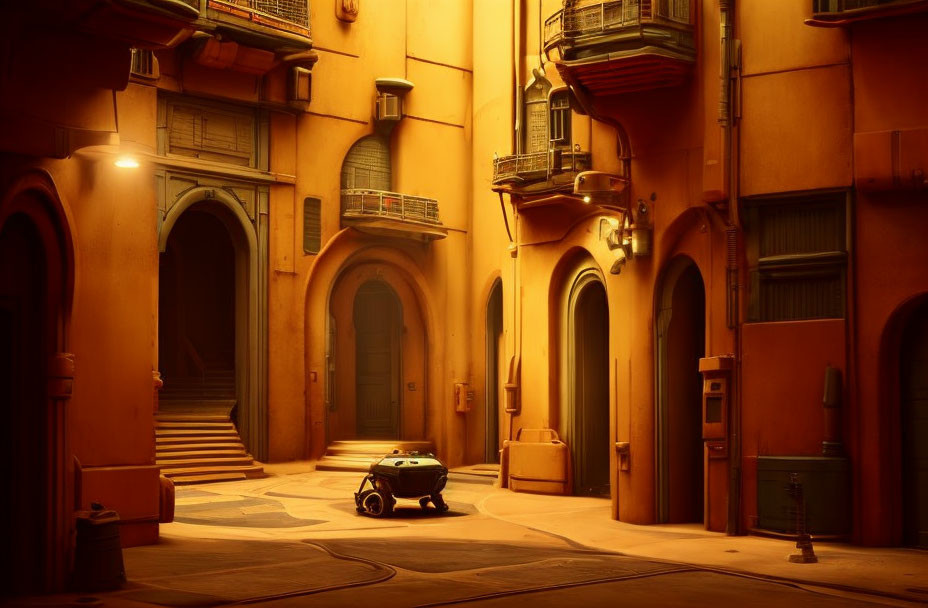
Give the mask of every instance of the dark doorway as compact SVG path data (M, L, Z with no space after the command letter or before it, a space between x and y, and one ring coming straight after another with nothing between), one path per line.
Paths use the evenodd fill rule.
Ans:
M159 303L159 364L164 380L162 401L183 401L191 405L225 402L231 409L236 395L236 259L234 246L225 223L204 204L196 204L182 214L169 234L165 251L161 256Z
M578 280L571 296L569 308L569 322L570 408L569 415L574 477L574 490L577 495L609 495L609 385L608 342L609 330L607 298L603 284L597 279L588 278Z
M699 270L691 260L679 259L671 264L665 276L657 317L658 345L658 374L659 378L657 426L658 440L658 521L664 523L702 522L704 505L703 449L701 419L702 378L698 370L699 360L705 354L705 291Z
M363 439L399 439L400 419L400 341L402 330L402 313L398 297L392 288L384 281L367 281L359 288L354 301L354 320L356 339L356 373L357 437Z
M46 508L58 508L48 503L47 489L49 485L47 451L51 450L45 386L46 364L54 348L54 327L49 326L48 296L46 292L47 268L43 244L35 225L24 215L15 214L5 222L0 233L0 405L4 421L0 428L0 466L2 470L0 505L0 538L4 539L4 550L12 559L0 571L0 595L30 593L43 590L47 556L43 552L46 536Z
M900 388L903 456L902 460L903 488L903 513L904 541L907 545L928 549L928 300L924 300L913 313L903 331L900 358Z
M485 459L487 463L500 463L499 446L499 410L500 388L500 362L503 358L502 329L503 320L502 283L498 278L493 286L487 303L486 324L486 436Z

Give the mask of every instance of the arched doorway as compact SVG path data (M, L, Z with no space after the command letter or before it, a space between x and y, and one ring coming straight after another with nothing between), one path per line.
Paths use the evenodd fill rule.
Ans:
M266 419L261 398L259 363L264 361L261 351L264 322L259 315L258 254L252 226L237 202L220 199L204 200L204 194L215 196L217 191L191 192L177 202L163 225L159 246L161 252L159 286L159 367L165 382L159 400L159 411L212 416L229 416L248 451L258 457L266 457Z
M702 378L698 370L699 360L705 354L705 290L699 270L692 260L681 257L672 261L665 272L658 295L656 316L657 364L657 411L656 418L657 440L657 520L662 523L702 522L704 503L703 449L701 419Z
M899 387L902 445L902 476L903 536L905 545L928 549L928 298L924 298L911 313L902 330L899 357Z
M401 369L402 309L396 292L384 281L370 280L360 286L355 296L353 312L356 347L355 379L356 387L356 436L361 439L399 439L402 426L400 385Z
M571 289L568 302L568 442L572 450L574 489L575 494L600 496L609 494L609 337L608 304L604 286L597 272L589 270L580 274Z
M73 374L73 355L67 354L70 310L73 285L73 251L65 217L48 178L30 172L10 188L11 195L0 201L0 408L4 421L0 428L0 534L7 552L15 558L0 572L0 596L54 591L63 587L69 566L72 539L73 487L66 418Z
M486 313L486 342L485 401L486 405L485 420L485 462L490 463L496 463L500 462L499 449L499 409L501 376L500 367L503 356L502 332L503 318L502 281L498 279L494 283L488 299Z
M16 594L41 590L45 558L42 543L36 541L46 535L42 506L48 505L45 438L48 426L44 390L45 366L48 355L48 331L43 313L46 269L45 253L35 226L24 215L18 214L6 221L0 232L0 321L0 401L3 405L4 424L0 426L0 464L3 469L3 494L0 498L0 537L10 540L6 550L16 557L2 571L2 589Z
M182 392L193 402L235 400L236 338L235 250L225 225L205 203L189 208L179 219L168 236L166 251L161 255L159 305L159 363L165 382L164 398L168 400L178 392Z

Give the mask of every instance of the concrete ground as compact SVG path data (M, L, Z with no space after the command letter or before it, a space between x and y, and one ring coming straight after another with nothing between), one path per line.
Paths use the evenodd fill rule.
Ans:
M316 472L310 463L268 467L271 478L177 488L176 522L162 526L162 541L157 545L123 550L128 583L118 591L25 598L14 606L106 606L110 607L255 605L260 606L550 606L786 606L911 606L928 604L928 552L904 549L871 549L831 543L815 543L818 564L789 563L786 556L796 550L793 542L757 537L732 537L704 531L697 525L634 526L610 520L608 500L519 494L455 476L443 493L450 506L449 513L423 512L415 502L400 503L393 518L379 520L357 515L352 499L363 473Z

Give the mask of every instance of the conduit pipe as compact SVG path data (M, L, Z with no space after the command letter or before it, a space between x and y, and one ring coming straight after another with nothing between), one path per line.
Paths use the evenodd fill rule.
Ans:
M737 67L737 62L733 61L736 50L734 38L733 16L735 0L719 0L720 16L720 56L721 60L720 81L719 122L723 131L723 180L727 187L728 220L726 228L728 326L734 333L734 350L735 356L729 430L729 478L727 534L734 535L740 533L742 453L741 426L742 347L741 342L739 282L740 278L738 246L739 236L741 232L737 192L738 188L734 120L736 111L733 104L732 73Z

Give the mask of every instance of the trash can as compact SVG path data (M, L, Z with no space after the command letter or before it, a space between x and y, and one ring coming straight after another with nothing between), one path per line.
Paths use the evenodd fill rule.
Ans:
M76 517L76 542L72 585L76 590L87 591L101 591L119 588L126 580L119 533L119 517L116 511L105 509L101 504L93 503L91 511L78 511Z

